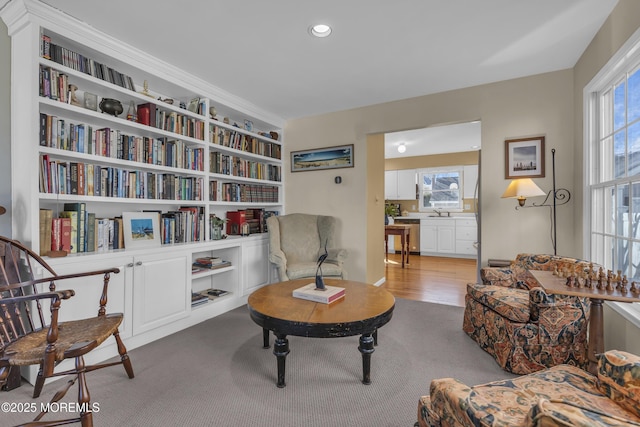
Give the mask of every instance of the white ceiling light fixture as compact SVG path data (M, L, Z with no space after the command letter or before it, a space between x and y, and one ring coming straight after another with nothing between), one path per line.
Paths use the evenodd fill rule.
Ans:
M331 34L332 30L330 26L325 24L317 24L309 27L309 32L312 36L320 38L328 37Z
M397 147L399 153L404 153L406 151L406 147L404 143L403 143L399 145L398 148Z

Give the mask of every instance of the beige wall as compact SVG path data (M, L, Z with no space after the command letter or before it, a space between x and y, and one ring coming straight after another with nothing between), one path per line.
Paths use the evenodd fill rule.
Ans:
M384 198L383 182L367 184L370 175L375 176L385 173L382 163L378 172L370 172L366 162L369 156L383 157L383 150L371 150L367 143L367 135L420 128L434 125L482 120L481 187L482 237L482 259L512 257L520 251L552 252L549 236L549 216L546 209L515 210L516 201L499 198L509 182L504 179L504 140L508 138L535 135L546 135L548 155L551 148L556 148L559 164L557 182L572 191L573 149L573 78L571 69L556 72L453 91L289 121L284 130L287 151L353 143L355 147L355 167L347 170L295 173L286 173L285 212L316 212L338 216L342 225L342 242L350 254L347 266L349 277L355 280L379 281L382 277L371 278L371 271L385 271L377 265L383 263L383 246L378 236L383 226L383 214L370 216L368 212L382 209L379 205ZM574 205L571 201L559 211L559 251L568 255L577 255L571 224L574 214ZM536 181L545 191L551 188L551 156L547 155L546 168L549 172L545 178ZM345 179L340 187L333 184L333 175L342 174Z
M634 0L620 0L618 4L585 51L574 68L574 147L575 167L573 179L576 184L574 195L576 206L583 206L584 201L582 189L584 177L583 110L583 89L628 39L633 34L640 28L640 1ZM605 307L605 349L618 349L640 354L640 329L609 307ZM582 216L577 215L574 224L574 232L577 246L582 247L584 238Z

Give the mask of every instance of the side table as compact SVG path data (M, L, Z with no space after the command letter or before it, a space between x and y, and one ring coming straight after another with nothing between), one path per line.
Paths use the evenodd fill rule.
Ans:
M596 374L597 366L597 360L596 355L604 352L604 332L603 301L630 302L640 302L640 297L630 292L623 293L618 290L613 290L609 291L604 289L570 287L566 286L566 279L553 275L552 271L528 270L546 292L550 294L566 295L571 296L586 297L590 299L591 303L589 323L589 333L588 352L587 357L589 361L588 371Z
M401 236L401 247L402 265L403 269L405 265L405 256L406 258L406 263L409 264L410 240L410 230L411 226L402 224L396 224L392 225L385 225L385 261L388 261L388 235L397 235Z

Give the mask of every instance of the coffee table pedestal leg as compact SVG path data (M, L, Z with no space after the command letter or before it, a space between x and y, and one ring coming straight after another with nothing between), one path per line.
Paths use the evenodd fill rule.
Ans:
M375 351L374 346L374 339L371 333L367 333L369 334L364 334L360 337L358 350L362 353L363 371L363 378L362 382L367 385L371 383L370 376L371 354Z
M282 388L286 387L285 378L285 367L286 357L289 353L289 343L287 338L285 334L280 334L276 333L276 340L275 340L273 353L277 358L277 387Z

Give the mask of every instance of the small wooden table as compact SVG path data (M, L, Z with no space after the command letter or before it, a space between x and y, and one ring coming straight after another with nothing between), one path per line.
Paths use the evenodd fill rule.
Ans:
M385 225L385 260L388 261L388 235L397 235L401 236L401 247L402 265L403 269L405 265L405 255L406 257L406 263L409 264L410 240L410 230L411 226L402 224L396 224L392 225Z
M345 297L329 304L319 303L293 297L292 291L309 283L314 279L307 278L267 285L253 292L248 299L248 307L252 320L263 328L263 348L269 348L269 331L273 331L276 338L274 345L273 353L277 358L277 384L279 388L285 387L285 361L289 351L287 335L321 338L328 338L361 335L358 349L362 355L363 371L363 384L370 384L370 366L371 356L377 343L377 329L383 326L391 320L396 301L388 291L379 287L357 282L325 278L325 283L330 286L345 287ZM325 363L318 359L315 363Z
M596 373L597 367L597 360L596 355L604 352L604 329L603 306L603 300L622 302L640 302L640 297L629 292L622 293L618 290L607 291L603 289L570 287L566 286L566 279L553 275L553 271L528 270L547 293L552 294L585 297L589 298L591 302L589 326L589 333L588 352L587 357L589 361L589 372Z

